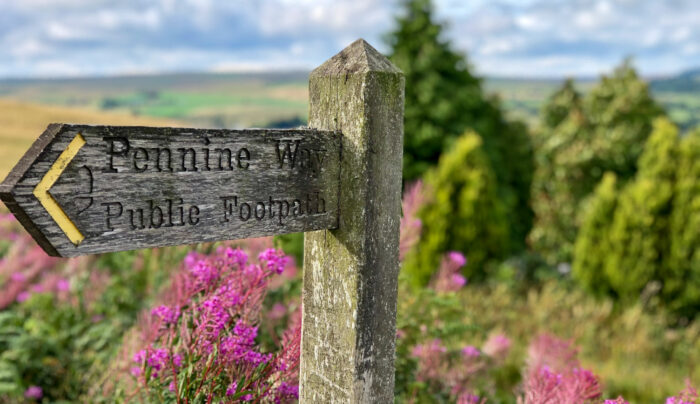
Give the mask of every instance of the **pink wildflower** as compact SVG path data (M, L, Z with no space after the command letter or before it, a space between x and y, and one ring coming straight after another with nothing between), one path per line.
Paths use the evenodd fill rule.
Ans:
M282 250L277 250L273 248L269 248L260 253L258 259L262 262L266 263L267 269L280 275L289 261L289 258L284 254Z
M446 352L446 348L442 344L440 339L434 339L428 344L420 344L415 346L412 351L412 356L418 359L418 371L416 375L418 381L438 380L446 373L448 365Z
M29 299L31 295L31 293L27 291L23 291L18 294L16 298L16 301L20 303L25 301Z
M462 253L453 251L446 254L443 258L439 269L430 282L430 287L439 292L453 292L459 290L467 283L467 279L461 274L461 269L466 263L466 259Z
M480 356L481 353L478 348L474 347L475 346L468 345L463 348L461 352L462 352L463 356L468 357L476 357Z
M668 397L665 404L696 404L700 398L697 390L691 384L689 378L686 382L686 388L682 391L676 396Z
M230 316L226 308L222 303L221 299L217 296L213 296L202 303L200 309L202 313L202 323L205 324L209 332L211 332L213 336L218 336L219 331L224 329L230 318Z
M450 260L450 261L459 267L463 267L466 263L467 261L465 257L461 252L456 251L452 251L447 254Z
M218 270L215 266L211 265L205 260L199 260L194 266L190 268L190 271L193 276L198 282L198 287L206 287L212 284L219 276Z
M290 384L286 382L282 382L276 390L275 395L275 403L287 402L294 400L298 400L299 394L299 386L296 384Z
M606 399L604 402L604 404L629 404L629 402L625 400L622 396L620 396L616 399Z
M233 260L240 268L244 268L247 264L248 259L248 255L243 251L239 248L235 249L230 248L226 248L226 253L227 257Z
M573 341L562 339L547 333L543 333L534 338L530 344L528 351L527 365L529 369L538 369L544 365L548 366L558 372L564 372L579 367L578 354L578 349L574 346Z
M230 396L234 395L237 389L237 382L234 381L234 382L229 385L226 391L226 396Z
M453 274L452 277L452 283L457 289L461 289L462 287L466 285L467 281L465 277L463 275L459 274Z
M185 267L189 269L191 269L197 262L198 253L194 251L190 251L186 256L184 260Z
M56 285L56 289L59 291L69 291L70 289L70 284L68 280L64 279L60 279L57 283Z
M260 318L265 296L270 287L270 276L283 270L288 259L278 250L266 249L268 241L260 245L253 256L259 257L259 262L248 262L248 254L240 250L222 247L209 255L193 253L188 255L180 272L176 275L171 287L162 298L168 304L155 307L144 320L142 337L148 347L134 355L134 360L142 366L137 376L142 377L145 365L155 382L148 390L173 390L172 385L179 389L179 382L188 383L181 388L186 391L199 383L204 375L221 375L232 381L244 378L247 391L256 392L237 400L262 400L266 402L290 402L293 398L284 398L285 389L278 389L284 382L293 387L298 377L300 319L290 314L290 326L295 332L285 332L281 340L281 351L275 354L261 352L256 340L258 333L257 322ZM226 396L236 395L237 386L233 384L221 390L205 383L201 393L212 402L226 401ZM183 367L196 369L196 375L190 380L178 375ZM162 321L176 322L178 327L162 327ZM289 309L282 306L277 308L284 316ZM270 366L259 366L270 362ZM181 317L187 321L177 321Z
M168 324L172 324L176 323L180 315L179 310L171 308L167 306L162 305L152 309L151 314L161 319L164 323Z
M400 221L399 257L402 262L408 252L419 242L422 227L422 223L418 215L420 209L424 202L425 196L422 183L420 180L413 184L407 186L403 196L402 207L403 216Z
M163 348L159 348L152 351L150 355L147 360L147 364L156 371L163 369L167 365L168 357L168 353L167 349Z
M137 363L143 363L144 359L145 360L147 353L145 352L147 351L142 349L133 355L133 361Z
M25 390L24 396L29 399L35 399L37 400L42 398L43 394L41 387L37 386L31 386Z
M283 318L287 312L287 310L286 306L280 303L275 303L268 313L268 317L272 320L279 320Z
M480 396L469 393L464 393L459 395L457 400L457 404L479 404L481 401Z
M552 404L565 402L569 403L581 403L600 398L601 390L597 377L590 371L580 367L577 357L578 350L571 341L563 340L548 334L541 334L530 344L525 382L525 404ZM617 402L610 400L611 404Z
M507 356L510 349L511 343L509 338L502 334L492 334L487 340L482 348L482 352L491 357L497 359L502 360Z
M22 282L26 280L26 276L23 273L19 272L13 272L10 278L13 282Z
M139 377L142 373L142 369L139 367L131 367L130 369L130 373L135 377Z

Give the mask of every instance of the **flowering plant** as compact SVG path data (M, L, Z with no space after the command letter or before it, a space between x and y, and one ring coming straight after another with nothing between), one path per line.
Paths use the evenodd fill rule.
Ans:
M299 358L300 326L297 314L281 338L282 349L277 352L266 352L256 343L262 304L272 277L283 272L289 260L280 250L266 249L259 254L256 262L250 262L247 254L240 249L222 248L210 255L191 253L186 257L183 271L177 274L161 305L155 307L143 321L142 328L146 344L133 354L130 372L137 381L133 394L145 394L148 398L178 403L201 402L230 402L247 401L280 403L295 400L298 395L297 370Z

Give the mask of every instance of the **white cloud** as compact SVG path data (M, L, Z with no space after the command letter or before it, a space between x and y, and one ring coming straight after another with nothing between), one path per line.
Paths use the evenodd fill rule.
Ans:
M355 39L363 37L384 51L381 35L392 29L400 0L119 0L0 0L0 76L17 76L79 74L109 74L130 71L240 69L248 67L257 70L284 66L310 68L319 64ZM436 0L438 18L449 23L447 36L459 50L467 52L471 63L485 74L538 75L593 74L609 69L627 55L635 55L642 73L661 74L700 65L700 1L691 0ZM72 60L81 60L81 67L75 68Z

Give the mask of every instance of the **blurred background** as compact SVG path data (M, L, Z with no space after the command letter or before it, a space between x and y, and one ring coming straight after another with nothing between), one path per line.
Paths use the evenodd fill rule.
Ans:
M700 376L700 202L700 5L693 0L298 0L216 1L0 0L0 177L4 177L49 122L222 128L305 126L308 112L308 73L360 36L388 56L406 75L404 186L397 349L396 395L399 402L598 402L623 396L632 403L664 402L670 395L695 403ZM108 402L133 400L174 402L181 392L164 380L142 380L127 368L151 309L168 300L171 279L188 268L180 263L187 254L216 254L218 244L121 253L66 261L47 258L0 206L0 402ZM260 306L258 319L260 352L272 352L297 313L303 235L290 235L264 241L288 253L293 270L282 285L273 282ZM223 399L240 399L211 387ZM236 243L249 253L259 247ZM97 281L105 293L90 291ZM196 368L201 359L187 356Z

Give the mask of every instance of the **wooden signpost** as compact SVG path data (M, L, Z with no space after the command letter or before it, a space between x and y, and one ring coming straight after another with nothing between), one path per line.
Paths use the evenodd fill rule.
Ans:
M308 129L290 130L208 130L164 128L96 126L52 124L39 138L3 183L0 197L49 255L64 257L141 248L255 237L274 234L336 228L338 223L338 201L340 166L340 133Z
M49 255L65 257L142 248L244 238L305 231L300 402L393 402L395 333L402 156L404 81L402 73L364 40L357 41L311 73L309 125L314 129L270 130L261 129L227 130L98 126L50 124L0 186L0 198Z

